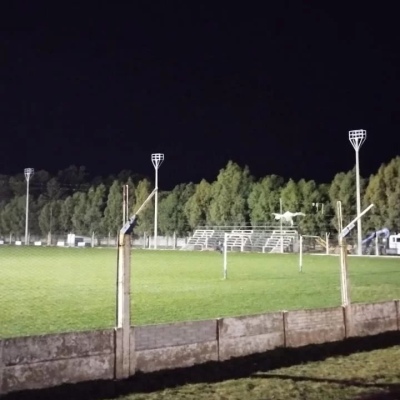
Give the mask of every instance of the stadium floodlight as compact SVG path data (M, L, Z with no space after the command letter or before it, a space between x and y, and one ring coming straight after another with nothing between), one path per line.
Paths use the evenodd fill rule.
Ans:
M155 169L155 190L156 188L155 197L155 204L154 225L154 249L157 249L157 241L158 225L157 227L158 219L158 170L164 160L164 154L160 153L153 153L152 155L151 153L151 158L153 165Z
M28 227L29 207L29 185L30 179L33 175L34 173L34 169L32 168L25 168L24 171L25 178L27 183L26 200L26 208L25 227L25 245L28 245Z
M359 160L359 151L362 145L365 141L367 135L366 130L353 130L349 132L349 139L355 151L356 155L356 191L357 213L358 218L357 223L357 251L358 255L362 255L362 234L360 213L361 213L360 185Z

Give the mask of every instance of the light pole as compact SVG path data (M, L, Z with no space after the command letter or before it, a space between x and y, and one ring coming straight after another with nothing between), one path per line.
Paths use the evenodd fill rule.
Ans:
M29 207L29 185L30 179L33 175L34 173L34 169L32 168L26 168L24 169L24 173L26 180L27 184L26 201L26 215L25 220L26 218L25 225L25 245L28 245L28 227Z
M362 233L360 213L361 213L360 185L359 160L359 150L366 139L367 134L365 130L354 130L349 132L349 139L355 151L356 155L356 190L357 212L357 254L362 256Z
M280 236L281 234L280 241L281 241L280 246L281 253L285 252L284 251L283 240L283 217L282 219L283 211L283 205L282 198L280 198L280 216L281 214L280 223Z
M155 169L155 205L154 226L154 249L157 249L157 235L158 229L157 225L158 211L158 170L164 160L164 154L160 153L153 153L152 155L151 153L151 158L153 165Z

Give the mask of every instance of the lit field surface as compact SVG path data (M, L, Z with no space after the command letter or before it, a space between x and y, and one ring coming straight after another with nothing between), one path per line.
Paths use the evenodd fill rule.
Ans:
M205 252L132 250L132 325L139 325L246 315L272 311L339 306L341 301L339 257L333 256L321 256L303 255L303 272L299 272L297 254L228 253L228 279L223 281L223 256L217 252ZM7 337L115 327L116 301L116 276L117 254L116 249L15 247L1 246L0 251L0 337ZM400 298L400 258L348 257L352 302L375 302Z

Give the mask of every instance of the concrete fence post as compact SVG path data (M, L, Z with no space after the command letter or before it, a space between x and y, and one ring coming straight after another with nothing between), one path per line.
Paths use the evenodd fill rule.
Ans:
M130 285L131 275L131 234L119 234L118 251L117 289L117 322L115 342L115 378L120 379L127 378L135 369L135 354L134 343L131 343L130 326L131 283Z
M344 321L345 329L345 338L350 338L353 334L354 333L353 324L352 305L350 304L346 306L342 306L343 312Z
M282 321L283 339L283 347L286 348L287 346L287 340L288 322L288 311L284 310L282 310Z
M3 394L3 372L4 368L3 361L3 347L4 341L2 340L0 340L0 398Z

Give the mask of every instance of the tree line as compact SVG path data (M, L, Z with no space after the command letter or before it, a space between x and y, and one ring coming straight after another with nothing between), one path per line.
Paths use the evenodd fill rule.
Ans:
M178 185L170 191L159 191L158 224L160 235L170 235L175 233L180 236L188 235L200 226L269 226L278 224L271 213L279 213L281 201L283 211L304 212L306 217L297 218L298 229L304 234L322 235L326 232L336 232L336 202L341 200L345 224L356 216L356 178L354 169L336 174L330 183L318 183L313 180L288 180L276 175L268 175L258 180L252 176L248 167L243 168L230 160L220 171L214 182L184 183ZM84 167L70 166L53 176L44 170L37 171L30 182L29 199L29 230L31 235L65 234L70 232L86 235L94 233L98 236L116 235L123 223L123 203L122 185L129 185L129 212L133 214L153 190L153 183L147 178L129 171L123 171L116 176L100 177L90 180ZM382 164L378 171L367 179L361 178L362 207L372 203L376 205L363 220L364 232L387 226L391 231L399 231L400 219L400 157L396 157L387 164ZM25 229L26 182L23 174L12 175L0 175L0 236L13 235L21 238ZM149 203L141 215L135 233L139 235L144 233L153 234L154 216L154 201Z

